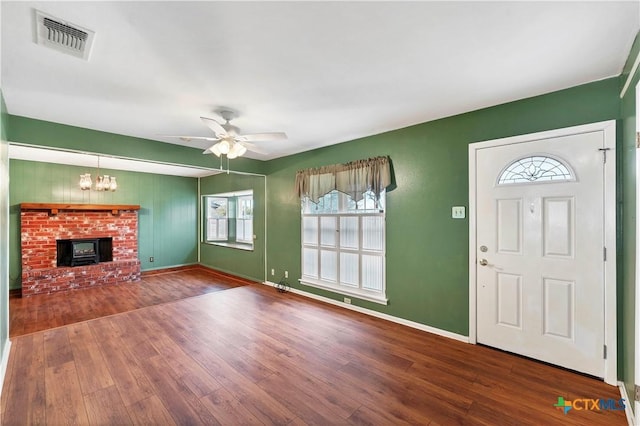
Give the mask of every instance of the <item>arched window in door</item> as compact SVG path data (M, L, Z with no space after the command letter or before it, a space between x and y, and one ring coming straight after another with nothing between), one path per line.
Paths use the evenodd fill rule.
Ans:
M527 183L540 182L552 182L575 181L575 175L568 165L561 160L547 155L530 155L515 160L502 170L498 179L498 185Z

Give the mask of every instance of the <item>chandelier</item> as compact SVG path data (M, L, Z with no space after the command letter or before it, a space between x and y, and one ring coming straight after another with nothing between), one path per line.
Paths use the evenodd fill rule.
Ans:
M97 191L109 191L113 192L117 190L118 186L115 176L103 175L102 177L100 174L100 156L98 156L98 169L96 177L95 188L93 188ZM81 190L90 190L93 184L92 179L90 173L80 174L80 179L79 184Z

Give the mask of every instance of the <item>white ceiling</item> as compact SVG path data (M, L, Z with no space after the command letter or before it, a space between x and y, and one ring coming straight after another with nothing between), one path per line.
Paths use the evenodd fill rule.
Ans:
M614 76L619 75L640 25L638 1L540 2L169 2L21 2L2 1L2 80L1 85L8 110L12 114L171 143L204 148L212 143L163 138L160 134L212 136L198 117L217 117L213 112L223 105L240 112L234 123L245 133L285 131L290 140L258 144L268 155L246 154L249 158L270 159ZM34 44L34 8L97 33L89 62Z

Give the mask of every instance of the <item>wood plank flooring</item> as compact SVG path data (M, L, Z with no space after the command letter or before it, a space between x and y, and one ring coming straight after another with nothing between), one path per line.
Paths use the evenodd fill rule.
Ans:
M619 399L619 390L600 381L481 346L462 343L314 301L290 293L280 294L270 287L255 284L233 288L12 338L12 348L0 406L1 424L184 425L190 424L323 425L456 425L626 425L623 411L569 411L566 415L553 406L559 398ZM164 276L168 279L182 280L180 273Z
M247 284L249 281L220 274L208 269L197 267L174 272L144 275L141 281L116 285L82 289L45 295L37 295L29 297L11 297L9 302L10 322L10 337L16 336L133 310L227 289Z

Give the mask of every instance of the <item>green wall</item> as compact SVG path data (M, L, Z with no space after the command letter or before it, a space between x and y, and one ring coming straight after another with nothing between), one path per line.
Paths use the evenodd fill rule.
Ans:
M202 155L202 149L190 148L174 144L160 142L60 124L18 116L9 115L9 126L8 141L14 142L105 154L130 158L137 158L170 163L190 165L211 168L220 168L220 161L212 155ZM247 172L262 173L263 162L246 158L232 160L231 165L234 170Z
M635 318L636 248L636 151L636 92L635 87L638 83L640 77L636 71L623 98L621 107L622 117L619 127L622 136L618 152L618 161L621 204L619 218L623 232L619 236L620 258L618 271L619 277L618 281L619 289L618 306L619 312L618 319L618 349L621 361L618 370L618 376L625 384L629 395L633 395L635 367L635 333L636 329ZM620 91L625 84L637 55L640 50L640 34L635 40L620 80Z
M9 278L9 257L8 253L9 241L9 170L7 135L7 114L5 102L0 89L0 362L4 361L3 356L9 344L9 313L8 300ZM4 377L0 375L0 381Z
M468 145L473 142L619 118L619 78L613 78L557 92L443 119L271 161L267 169L268 180L267 269L289 270L291 286L342 301L342 296L299 284L301 259L300 238L300 201L292 192L296 170L387 154L392 160L396 188L387 193L386 236L386 287L389 304L385 306L352 298L352 304L463 335L468 335L469 312L468 293L468 220L451 220L451 206L468 205Z
M254 175L228 174L224 173L201 179L200 194L208 195L246 190L253 190L254 210L253 230L256 237L252 251L214 245L206 243L200 243L201 254L200 263L206 266L260 282L264 281L265 245L265 177Z
M162 268L197 263L197 178L192 178L113 170L101 170L101 174L109 174L117 177L119 187L116 192L81 191L78 184L80 174L90 172L95 176L96 171L88 168L18 160L10 160L10 274L11 288L21 288L20 245L20 211L19 204L25 202L50 202L104 204L138 204L142 207L139 212L139 256L143 270ZM154 262L150 262L150 257L154 257Z

